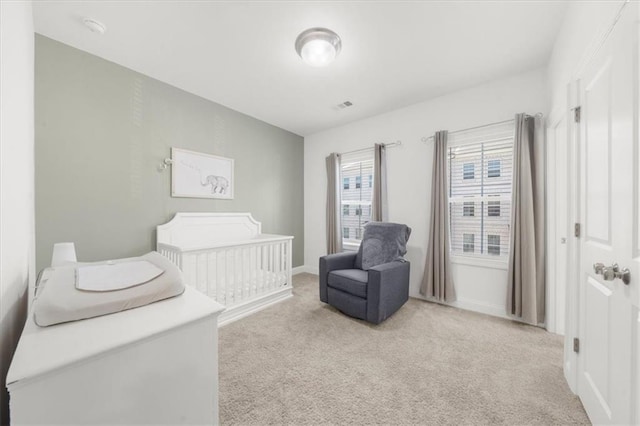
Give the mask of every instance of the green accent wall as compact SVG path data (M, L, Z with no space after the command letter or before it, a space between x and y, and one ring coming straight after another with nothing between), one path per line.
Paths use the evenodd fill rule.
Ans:
M303 138L297 135L72 47L38 35L35 42L35 155L36 255L37 270L49 266L53 243L69 241L75 242L79 261L92 261L140 255L155 249L155 227L170 220L176 212L250 212L260 222L264 233L293 235L293 266L303 265ZM184 198L171 198L171 171L159 168L163 159L170 156L171 146L235 159L234 200Z

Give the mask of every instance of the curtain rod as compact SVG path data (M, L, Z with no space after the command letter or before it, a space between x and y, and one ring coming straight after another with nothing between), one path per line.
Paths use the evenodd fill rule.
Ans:
M513 119L509 119L511 120L506 120L478 126L462 129L450 132L449 133L449 134L453 134L472 130L495 126L503 124L506 124L515 120ZM421 138L422 142L426 142L430 140L433 140L434 136L433 135L428 137L423 137Z
M361 152L363 152L374 149L374 147L367 147L369 148L364 148L351 151L345 152L340 153L340 155L351 154ZM398 141L389 143L383 143L381 144L382 146L387 147L402 146L402 143L399 139Z
M512 122L516 121L513 117L512 119L501 121L483 125L467 128L449 132L449 134L453 134L472 130L495 126ZM433 135L428 137L423 137L421 138L422 142L426 142L430 140L433 140L434 136ZM542 113L538 113L534 115L542 117L543 115Z

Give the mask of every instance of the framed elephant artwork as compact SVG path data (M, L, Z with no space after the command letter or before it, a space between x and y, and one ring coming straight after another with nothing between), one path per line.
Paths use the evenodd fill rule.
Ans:
M171 147L172 171L172 189L171 196L176 197L234 199L234 163L233 159Z

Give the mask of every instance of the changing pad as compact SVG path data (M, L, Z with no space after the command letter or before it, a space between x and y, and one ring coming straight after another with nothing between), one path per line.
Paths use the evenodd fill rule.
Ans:
M40 326L45 326L109 314L146 305L158 301L179 295L184 292L184 284L181 271L168 259L156 252L150 252L144 256L110 261L115 264L143 261L149 262L165 272L143 284L119 290L103 292L81 291L76 288L76 276L79 266L107 265L107 262L72 264L52 268L50 277L43 285L39 286L34 302L34 322Z
M85 265L77 267L76 280L76 288L80 290L89 291L109 291L120 290L143 284L161 275L164 271L156 266L152 263L145 260L137 260L126 262L115 262L111 261L96 265Z

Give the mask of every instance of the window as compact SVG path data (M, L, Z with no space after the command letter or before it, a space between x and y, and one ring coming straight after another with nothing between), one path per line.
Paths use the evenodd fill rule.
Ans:
M369 188L372 188L373 178L374 177L370 174L368 177L368 180Z
M466 253L473 253L474 251L474 243L475 235L466 233L464 234L463 235L463 252Z
M374 157L373 150L369 150L364 152L348 153L342 155L340 173L343 182L355 182L355 185L351 185L348 189L344 184L341 193L341 200L343 208L341 220L341 227L345 229L349 228L349 232L343 232L343 247L348 250L352 249L356 249L361 240L363 232L362 231L365 224L371 220L371 211L370 207L371 203L372 191L371 186L367 185L367 180L372 183Z
M348 227L343 227L343 238L347 239L349 238L350 230Z
M488 209L487 213L488 217L500 217L500 201L488 201Z
M463 207L463 216L470 217L475 216L475 203L473 202L464 202Z
M350 178L343 178L343 189L348 190L350 186L349 179Z
M487 238L487 251L489 255L500 255L500 235L488 235Z
M488 173L487 174L488 178L491 178L500 177L501 161L499 160L489 160L487 163L487 169Z
M449 205L450 209L449 222L450 229L451 253L455 255L496 256L505 257L509 254L512 164L514 124L512 123L477 130L470 132L450 133L448 142Z
M465 163L463 166L463 179L467 180L470 179L474 179L475 177L475 165L472 163Z

